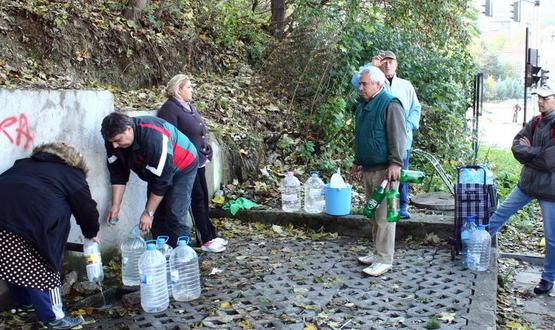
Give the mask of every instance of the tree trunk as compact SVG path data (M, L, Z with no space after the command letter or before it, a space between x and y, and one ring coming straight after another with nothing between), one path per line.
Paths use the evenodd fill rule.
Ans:
M127 8L124 9L123 15L129 20L131 20L136 21L140 16L145 7L147 6L150 1L148 0L129 0Z
M274 35L279 38L283 37L285 18L285 13L286 9L285 0L271 0L271 11L270 28Z

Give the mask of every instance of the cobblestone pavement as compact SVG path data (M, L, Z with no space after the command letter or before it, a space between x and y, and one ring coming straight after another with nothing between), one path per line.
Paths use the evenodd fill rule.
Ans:
M362 273L363 266L357 263L356 256L363 255L367 248L368 241L332 236L323 237L295 236L281 236L277 234L269 235L262 233L252 234L237 241L232 236L227 251L222 254L200 254L203 272L203 292L201 298L189 303L171 302L168 310L159 314L149 314L139 311L135 314L104 319L98 318L93 328L106 329L122 328L139 329L153 328L182 329L196 328L245 329L256 328L301 329L312 326L337 329L423 329L431 322L437 321L442 329L459 329L466 324L467 311L472 297L475 274L465 270L456 262L451 261L449 248L445 246L398 246L393 270L376 279ZM208 275L214 267L224 271L215 275Z

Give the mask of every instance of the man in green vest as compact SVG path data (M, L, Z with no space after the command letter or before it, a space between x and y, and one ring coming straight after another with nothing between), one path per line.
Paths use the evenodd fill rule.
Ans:
M369 199L374 189L387 179L391 188L398 189L400 172L403 162L406 140L405 113L399 99L391 95L384 89L385 75L379 68L369 65L361 68L358 73L359 81L359 89L361 98L357 105L355 116L355 159L351 171L351 176L357 180L362 179L365 187L366 198ZM361 263L371 265L362 271L370 276L378 276L392 269L395 239L395 222L387 222L386 217L387 206L385 200L376 209L373 235L375 246L375 251L358 259Z

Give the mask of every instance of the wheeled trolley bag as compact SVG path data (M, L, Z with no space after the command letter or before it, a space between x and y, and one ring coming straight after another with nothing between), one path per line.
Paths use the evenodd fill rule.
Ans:
M453 261L456 255L460 254L462 248L460 232L462 226L467 216L474 216L477 224L488 224L490 216L494 213L497 207L497 196L496 187L493 180L487 178L487 167L478 165L458 167L457 183L455 186L455 207L453 236L449 240L451 247L451 256ZM463 183L467 180L461 180L461 172L475 169L476 173L483 172L483 180L479 180L481 183Z

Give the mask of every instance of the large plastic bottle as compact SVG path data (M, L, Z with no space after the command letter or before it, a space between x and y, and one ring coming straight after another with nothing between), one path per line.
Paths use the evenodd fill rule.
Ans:
M413 183L420 184L424 182L425 176L424 172L420 171L413 170L409 170L401 169L400 176L400 182L403 183Z
M308 213L321 213L325 206L324 186L324 182L320 179L318 171L311 171L310 176L304 185L304 210Z
M168 294L171 294L171 284L170 263L169 261L171 253L173 249L170 245L167 244L168 239L169 241L169 236L158 236L156 240L156 244L157 250L161 252L164 256L166 261L166 272L168 288Z
M468 267L470 270L477 271L485 271L488 269L490 261L491 237L489 233L485 230L486 225L478 224L478 229L473 232L470 237L469 244L467 259Z
M170 258L170 263L172 286L172 295L176 301L190 301L199 297L201 292L200 279L200 275L198 257L196 253L188 244L188 237L179 237L177 243L177 247L172 252Z
M387 191L386 195L387 207L387 216L386 218L388 222L398 222L400 218L400 195L397 189L395 189L392 187Z
M336 173L333 174L330 180L330 188L335 188L342 189L346 188L346 184L342 176L341 175L340 169L338 168Z
M94 241L89 239L85 239L83 248L86 261L86 267L87 277L89 282L102 282L104 278L103 268L100 251L98 243Z
M127 235L126 239L122 242L120 247L121 251L122 265L122 281L125 286L139 286L140 284L139 270L138 266L140 257L145 252L145 244L138 226L134 226Z
M379 187L374 189L370 198L367 202L363 210L363 215L372 220L375 216L375 211L380 204L381 204L384 199L386 195L386 188L389 180L384 180Z
M301 190L300 181L294 176L293 172L289 171L285 173L285 177L282 181L282 192L281 196L282 202L282 209L287 212L295 212L301 210Z
M468 254L468 250L470 238L472 234L477 228L475 221L475 216L471 215L465 218L465 222L461 228L461 234L460 232L461 238L462 247L461 254L462 264L468 268L468 260L467 258Z
M156 249L156 241L147 241L146 250L141 257L139 261L139 270L141 282L140 287L141 306L145 312L152 313L162 312L168 308L169 304L169 297L167 287L167 277L166 272L165 259L162 253Z

